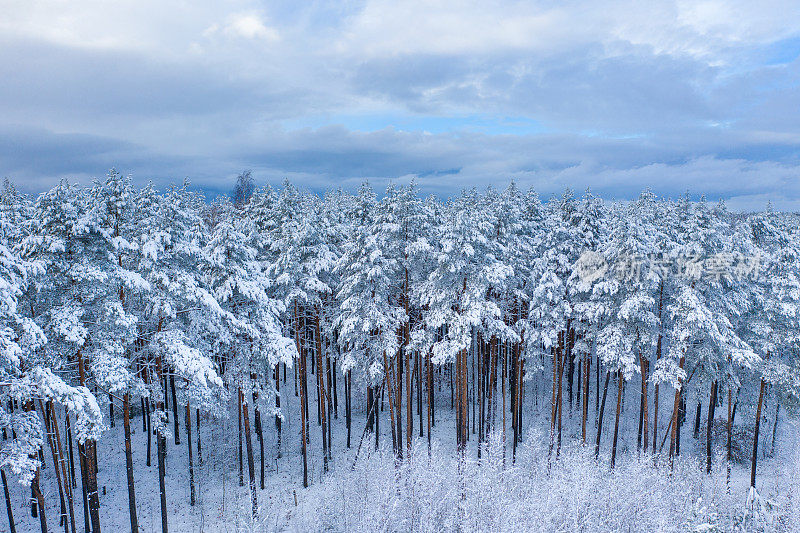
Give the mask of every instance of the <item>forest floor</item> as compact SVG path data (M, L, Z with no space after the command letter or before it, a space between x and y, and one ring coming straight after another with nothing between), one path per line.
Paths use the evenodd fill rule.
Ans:
M407 474L407 483L430 484L435 477L448 492L440 496L433 487L420 488L418 498L441 499L442 505L451 495L463 467L480 473L476 450L477 435L471 434L466 456L468 467L459 466L454 444L455 427L447 383L437 393L436 424L432 434L435 460L419 460L427 457L427 437L420 439L415 394L414 447L418 469L393 470L388 403L381 415L381 452L375 453L374 438L370 433L363 442L357 467L353 464L365 423L363 390L354 390L351 448L346 447L343 385L339 389L339 413L332 426L333 443L329 474L323 474L322 448L314 398L310 406L309 487L303 489L297 399L290 379L285 385L283 430L279 459L274 417L264 417L265 487L258 490L259 518L251 521L246 458L244 466L244 486L238 485L238 424L234 400L229 403L229 417L218 421L201 417L202 465L195 450L196 506L189 506L189 479L186 433L181 409L179 446L171 435L167 442L166 490L170 532L357 530L506 529L523 527L473 516L452 517L442 516L431 522L394 523L385 521L398 506L415 505L407 514L433 513L432 509L418 509L438 502L398 502L402 476ZM575 472L562 472L562 487L543 483L541 478L552 478L549 461L545 471L538 472L541 456L547 454L549 423L549 392L529 383L524 408L522 458L511 468L511 430L507 434L505 466L521 479L510 487L508 474L472 485L481 500L495 499L502 513L511 514L507 505L515 505L492 493L497 490L515 491L516 504L531 507L533 495L521 489L521 482L546 488L548 499L555 493L588 490L594 478L596 495L616 483L625 491L626 475L641 483L653 470L656 477L665 471L640 465L645 462L637 458L635 415L622 416L616 471L611 473L608 464L615 413L607 407L600 461L595 466L577 465L594 451L582 452L579 443L579 410L564 406L565 432L561 463L574 461ZM727 530L735 507L744 507L749 487L749 465L733 464L731 495L726 495L724 465L717 445L715 469L711 476L700 475L704 438L693 439L689 420L683 427L682 460L676 472L690 472L684 482L678 474L670 483L688 501L670 506L698 506L698 497L710 498L723 516L718 527ZM114 428L108 429L97 444L102 528L115 533L130 529L122 420L118 418ZM798 467L797 428L792 421L780 422L775 455L771 456L771 431L766 431L762 446L767 456L760 457L758 485L760 495L775 502L800 497L794 479ZM138 408L132 415L134 471L138 517L141 532L158 533L161 529L156 443L153 437L151 466L145 466L147 437ZM29 505L30 490L9 479L17 532L39 532L39 519L31 517ZM59 531L59 500L49 449L45 449L46 466L42 471L41 486L47 506L46 514L50 531ZM580 498L572 495L570 500L551 500L548 512L576 513L577 527L591 532L598 526L578 515L603 513L584 503L584 510L571 508ZM78 531L84 530L79 478L74 503ZM676 530L703 528L710 520L702 517L673 525ZM595 398L590 403L588 433L595 442ZM603 518L604 528L615 527L635 531L644 525L611 526L617 518ZM253 438L257 484L260 472L258 439ZM638 409L638 398L629 392L624 410ZM608 506L615 507L615 498L636 499L636 495L608 494ZM669 419L665 408L659 415L661 435ZM550 529L539 516L539 525L527 525L524 529ZM363 514L372 501L378 507L368 517ZM467 483L462 483L461 502L473 502L465 496ZM470 512L491 515L478 504ZM0 531L7 531L6 516L0 517ZM694 507L690 514L714 514L713 509L700 512ZM412 486L402 489L410 494L417 490ZM688 511L680 507L677 517ZM484 454L486 465L492 460Z

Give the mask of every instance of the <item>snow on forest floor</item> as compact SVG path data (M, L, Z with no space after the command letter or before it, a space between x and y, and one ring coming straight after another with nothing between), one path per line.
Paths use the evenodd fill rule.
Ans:
M231 418L215 421L201 418L202 466L195 451L196 506L189 507L189 480L185 427L181 415L179 447L168 438L166 482L170 532L274 531L659 531L708 530L707 524L724 531L732 530L744 511L749 483L749 468L734 464L731 493L726 495L724 462L718 453L712 476L706 476L699 463L705 441L692 439L690 428L683 427L683 456L677 459L671 476L666 465L654 466L651 458L637 459L635 427L622 426L616 470L608 468L613 417L606 415L600 461L593 460L593 446L580 447L577 409L571 419L565 408L565 441L558 461L547 462L548 409L541 400L534 406L535 393L526 397L523 443L519 446L517 461L512 465L509 430L505 464L498 436L478 464L475 435L471 435L464 465L460 466L454 448L454 425L447 389L438 393L432 457L428 459L427 438L419 440L419 421L416 417L413 459L396 468L392 457L387 410L381 414L381 446L376 452L373 438L364 441L357 464L354 460L365 421L361 398L355 394L351 449L347 449L342 395L339 416L333 424L333 455L329 473L323 477L320 430L316 423L316 406L311 403L311 442L309 448L309 488L303 489L296 401L289 382L283 404L289 403L283 427L282 457L277 459L277 434L272 416L264 419L266 487L259 491L259 519L251 522L246 461L244 466L245 486L238 485L236 404L230 403ZM780 506L781 521L774 529L781 531L798 531L800 512L793 504L800 496L800 456L795 425L781 423L776 455L759 459L759 494ZM129 521L122 421L118 420L115 428L109 429L98 443L101 524L106 531L129 530ZM146 438L138 411L132 419L137 510L142 533L161 532L155 438L152 443L152 466L145 466ZM10 480L17 532L39 532L39 521L29 516L29 490ZM48 449L44 450L47 464L41 475L50 531L58 531L59 503ZM79 489L75 501L77 529L82 530L83 516ZM258 441L254 439L257 479L259 475ZM0 518L0 531L6 531L6 517ZM592 407L589 434L594 438Z

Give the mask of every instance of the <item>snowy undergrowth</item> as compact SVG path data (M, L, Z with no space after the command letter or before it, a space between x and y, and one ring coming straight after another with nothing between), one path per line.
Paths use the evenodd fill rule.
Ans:
M788 483L785 492L769 513L756 518L746 510L746 498L741 494L725 494L723 473L721 487L717 476L707 476L694 458L677 458L672 472L667 464L654 465L650 455L639 460L629 456L618 462L615 470L611 471L607 458L595 461L592 448L571 443L562 448L559 458L548 461L546 439L533 437L519 447L515 463L508 453L504 460L499 439L495 438L488 444L481 462L470 456L462 462L450 450L434 445L430 458L425 444L420 441L412 451L411 457L396 465L391 449L384 448L363 454L353 467L342 467L314 488L315 497L306 498L305 507L299 514L302 530L359 531L732 531L793 531L798 526L797 483Z

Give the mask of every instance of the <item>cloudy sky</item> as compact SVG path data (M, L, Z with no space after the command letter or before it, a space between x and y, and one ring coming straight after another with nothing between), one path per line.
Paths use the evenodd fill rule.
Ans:
M249 167L258 183L279 183L285 177L314 190L341 186L352 190L366 178L380 189L390 180L403 183L415 178L424 192L450 196L465 187L504 186L513 178L523 187L533 186L545 197L568 186L579 191L587 187L607 198L630 199L646 187L672 197L683 192L727 199L731 208L762 208L769 198L779 208L800 210L800 3L795 0L505 1L269 1L194 2L162 0L0 0L0 176L10 176L24 191L38 192L64 177L87 183L114 166L141 184L152 179L158 186L187 178L210 192L228 191L236 174Z

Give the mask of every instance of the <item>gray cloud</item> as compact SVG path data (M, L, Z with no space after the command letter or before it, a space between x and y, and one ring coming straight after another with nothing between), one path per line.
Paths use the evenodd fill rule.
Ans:
M506 183L512 178L547 195L567 185L579 190L589 186L607 197L632 198L644 187L672 196L686 191L731 199L731 205L760 207L770 197L789 209L800 199L800 58L800 18L784 0L773 0L758 9L737 1L713 1L700 10L669 0L647 5L615 0L606 3L458 5L369 1L353 4L317 3L300 8L286 1L267 6L244 0L235 6L163 4L123 8L108 4L85 6L54 3L15 6L0 23L0 175L14 177L27 191L41 190L65 175L85 181L115 166L141 182L167 183L188 177L210 191L227 191L232 177L249 167L261 182L290 178L317 190L339 185L354 188L365 178L381 184L416 176L424 191L449 196L464 187ZM542 125L534 133L503 125L517 121ZM470 117L493 124L492 128L471 127Z

